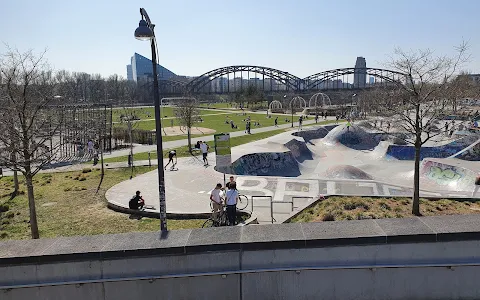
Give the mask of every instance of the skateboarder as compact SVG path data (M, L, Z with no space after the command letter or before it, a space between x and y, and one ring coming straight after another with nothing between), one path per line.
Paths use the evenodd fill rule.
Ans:
M165 166L164 169L166 170L167 167L170 163L171 161L172 165L170 169L171 170L173 170L175 167L177 163L177 157L176 150L172 150L168 152L169 161L168 162ZM173 160L174 156L175 158L175 163Z

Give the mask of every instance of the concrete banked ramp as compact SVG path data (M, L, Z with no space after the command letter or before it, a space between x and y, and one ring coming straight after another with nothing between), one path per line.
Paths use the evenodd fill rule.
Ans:
M368 174L360 169L350 165L337 165L332 167L331 167L325 172L325 176L328 178L337 179L352 179L369 180L373 180L373 177Z
M429 158L445 158L457 156L459 159L475 161L480 160L479 149L476 144L467 151L463 151L464 149L469 147L472 143L476 142L476 138L469 137L465 137L456 141L440 146L426 147L422 147L420 154L420 159ZM415 149L413 146L409 146L389 145L386 155L401 160L414 160L415 154Z
M298 163L291 151L286 152L272 152L256 153L244 155L232 163L232 173L239 175L249 175L254 176L258 175L269 176L278 176L295 177L301 175Z
M446 159L432 158L427 158L422 161L420 168L422 182L437 190L466 191L472 191L474 187L474 183L478 170L471 163L457 159L451 158Z
M363 127L357 126L352 126L348 129L346 125L340 125L333 129L325 136L324 140L328 143L339 143L356 150L370 150L376 147L382 139L384 135L370 132L366 131Z

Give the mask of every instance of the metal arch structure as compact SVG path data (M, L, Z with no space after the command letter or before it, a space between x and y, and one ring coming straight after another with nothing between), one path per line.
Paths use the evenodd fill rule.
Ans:
M281 102L277 100L272 101L269 105L269 109L282 109L283 107Z
M296 97L293 97L289 104L289 108L292 109L292 108L301 109L305 109L307 106L306 100L302 97L298 96L294 96Z
M168 79L166 80L160 80L158 81L160 90L160 94L176 94L185 92L185 90L186 82L181 81L173 79Z
M301 88L302 79L287 72L267 67L242 65L235 66L230 66L218 68L205 73L195 78L189 82L186 86L186 91L192 93L196 93L200 91L204 86L215 79L228 74L246 72L250 72L260 74L269 78L274 79L280 82L286 86L287 90L299 91ZM263 83L265 86L265 78L263 78Z
M343 68L341 69L337 69L325 71L311 75L303 79L303 88L306 90L315 90L321 83L337 78L348 75L357 74L363 74L381 79L383 81L389 83L402 83L402 80L406 78L406 74L399 72L385 69L371 68ZM350 88L361 88L370 87L366 82L364 86L356 86L354 85ZM338 87L339 89L343 89L346 87Z
M321 106L323 107L328 105L329 106L331 105L331 100L330 98L327 94L323 93L319 92L321 93L317 93L312 96L309 101L309 107L312 108L316 108L317 106L318 101L322 101L319 103L323 104ZM321 100L317 98L321 97ZM328 101L328 104L327 103Z

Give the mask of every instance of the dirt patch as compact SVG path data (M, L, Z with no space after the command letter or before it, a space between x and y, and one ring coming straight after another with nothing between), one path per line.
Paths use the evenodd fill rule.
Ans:
M172 136L187 135L187 131L185 127L175 126L171 127L165 127L161 130L165 136ZM198 127L194 127L190 130L192 135L197 135L212 134L216 132L217 131L209 128ZM154 131L156 130L151 130Z

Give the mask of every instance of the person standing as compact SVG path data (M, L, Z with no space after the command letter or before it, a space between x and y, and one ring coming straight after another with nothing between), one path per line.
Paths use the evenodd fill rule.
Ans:
M319 119L318 113L316 113L315 116L315 123L318 123L318 119Z
M477 176L474 183L475 183L475 186L472 194L472 198L474 198L476 194L480 187L480 174L477 174Z
M225 200L227 207L227 215L229 223L229 226L234 226L236 221L236 205L238 201L239 195L237 190L236 189L236 183L234 182L229 185L229 189L226 193Z
M200 147L200 151L201 149L204 165L204 166L208 166L208 157L207 159L209 147L205 142L201 142Z
M92 140L89 140L87 144L87 149L89 154L92 155L94 151L94 144Z
M210 199L212 204L213 212L213 216L215 220L218 220L218 217L222 210L223 210L222 199L223 196L222 185L221 183L217 183L216 187L210 192Z
M227 189L230 189L230 185L234 183L235 183L234 176L230 176L229 181L230 182L227 182L225 186L226 186Z
M303 116L300 116L299 119L299 130L303 130L302 129Z
M278 127L278 116L277 116L274 121L274 126L277 127Z

